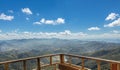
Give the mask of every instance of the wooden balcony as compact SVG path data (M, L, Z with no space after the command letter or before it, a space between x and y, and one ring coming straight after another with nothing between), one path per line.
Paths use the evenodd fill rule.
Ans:
M112 70L120 70L120 61L116 61L103 59L91 57L82 56L69 54L50 54L52 55L48 55L33 57L27 58L15 60L8 61L2 62L0 62L0 70L93 70L91 69L86 67L85 65L85 61L88 60L88 61L90 60L95 61L97 66L97 70L104 70L100 68L102 67L101 66L102 62L108 63L110 67L109 69ZM80 65L73 64L72 61L73 58L81 61ZM44 59L46 58L48 59L46 60L50 62L46 64L41 61ZM32 61L29 63L32 63L32 65L29 65L28 61ZM45 67L49 67L45 69L44 69ZM34 67L31 66L35 65L34 66ZM56 63L55 61L56 59ZM55 58L56 57L58 58Z

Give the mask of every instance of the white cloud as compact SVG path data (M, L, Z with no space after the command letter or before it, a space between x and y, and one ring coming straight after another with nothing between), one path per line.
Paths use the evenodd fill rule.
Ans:
M106 18L105 20L112 20L116 19L117 15L118 16L120 15L115 13L110 13Z
M100 28L98 27L91 27L87 29L90 31L95 30L100 30Z
M63 32L59 32L60 35L71 35L71 31L70 30L66 30Z
M48 24L53 25L64 24L65 23L65 19L61 18L57 18L57 20L47 20L44 18L43 18L38 22L37 23L35 22L32 24Z
M76 33L69 31L71 30L64 30L66 31L58 32L27 32L29 31L21 32L17 32L19 31L13 32L15 31L4 33L0 33L0 40L4 40L17 39L25 39L40 38L53 38L68 39L76 39L85 40L89 40L93 39L94 41L94 39L98 40L103 39L120 39L120 33L112 33L114 32L110 33L96 34L88 34L81 32L74 32Z
M116 33L120 33L120 31L116 30L114 30L111 32L118 34Z
M98 34L88 35L83 39L94 39L98 40L103 39L120 39L120 34L110 33L105 33L101 34Z
M120 18L118 18L118 19L106 25L103 26L105 27L111 27L120 26Z
M65 20L62 18L58 18L56 21L56 23L60 24L58 23L62 24L60 23L65 23Z
M40 24L42 23L38 22L34 22L33 24L41 25Z
M6 20L10 21L14 19L14 16L9 16L3 13L1 13L0 16L0 20Z
M45 23L45 19L43 17L40 21L40 23Z
M12 10L8 10L9 13L14 13L14 11Z
M22 8L22 10L21 8L22 12L29 15L33 13L32 12L29 8Z
M0 40L2 40L5 39L3 40L8 39L6 40L11 39L24 39L37 38L54 38L67 39L74 39L83 38L88 34L82 33L84 32L73 33L69 30L66 30L62 32L36 32L38 33L34 32L30 32L26 31L24 32L20 32L16 31L16 32L13 31L8 33L0 34Z
M53 24L54 25L55 24L53 20L47 20L46 19L45 24Z

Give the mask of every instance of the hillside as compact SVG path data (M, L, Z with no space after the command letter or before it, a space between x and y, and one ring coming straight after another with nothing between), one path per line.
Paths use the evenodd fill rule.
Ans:
M116 51L116 54L118 57L117 53L119 53L119 50L115 48L119 48L120 47L120 43L115 43L96 41L89 41L73 40L57 39L21 39L19 40L10 40L0 41L0 61L7 60L16 59L23 58L27 57L36 56L47 54L58 53L68 53L81 55L82 54L87 55L85 54L86 52L88 57L89 56L101 57L105 57L105 56L114 54ZM110 52L111 50L112 49L113 52ZM115 58L114 55L113 57Z
M22 39L18 40L8 40L0 41L0 61L12 60L17 59L30 57L43 55L50 54L63 53L74 54L86 56L90 56L95 57L107 59L118 60L119 62L120 58L119 59L120 55L120 43L116 43L101 41L89 41L73 40L57 39ZM85 63L88 68L92 68L92 69L96 70L97 64L96 66L95 62L91 61L86 61ZM108 65L103 63L102 66L102 67L107 70L110 68L108 68L109 66ZM73 59L73 63L77 64L81 64L80 63L79 61L74 61Z

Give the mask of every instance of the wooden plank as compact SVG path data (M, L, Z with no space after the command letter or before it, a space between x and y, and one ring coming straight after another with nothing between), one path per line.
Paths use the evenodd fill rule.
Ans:
M40 58L37 58L37 70L41 70L40 63Z
M117 70L120 70L120 64L117 64Z
M25 58L21 59L13 60L8 61L0 62L0 64L13 63L18 62L22 61L21 62L25 60L30 60L38 58L42 58L52 56L57 56L61 54L48 54L50 55L45 55L33 57Z
M8 70L9 66L7 62L4 66L5 70Z
M97 69L100 70L101 70L100 61L97 61Z
M59 69L62 70L80 70L80 68L73 66L65 64L59 64Z
M60 54L60 63L64 63L64 54Z
M70 65L72 64L71 60L72 62L72 56L69 56L69 60L68 61Z
M26 63L25 59L23 62L23 70L27 70Z
M50 66L52 63L52 56L50 56Z
M82 58L82 70L84 70L84 58Z
M111 70L117 70L117 64L113 63L112 66Z

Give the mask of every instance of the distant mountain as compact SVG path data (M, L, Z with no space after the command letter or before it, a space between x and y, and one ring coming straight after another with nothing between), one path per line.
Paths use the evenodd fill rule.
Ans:
M29 39L9 40L0 41L0 53L1 57L11 59L11 56L13 60L15 58L19 59L17 58L22 58L27 57L40 55L54 53L66 53L79 54L92 53L96 52L96 55L98 55L97 52L103 50L105 50L106 53L107 51L113 49L118 48L120 47L120 43L113 43L101 41L89 41L73 40L59 39L55 39L55 38L53 39ZM105 54L104 51L101 53ZM30 53L32 54L27 54ZM13 57L14 56L16 57Z
M106 49L106 50L116 48L120 46L120 43L112 43L101 41L89 41L73 40L59 39L55 39L55 38L53 39L20 39L12 40L0 41L0 52L4 52L13 50L17 50L22 52L26 52L32 50L37 50L41 51L49 49L47 50L50 51L55 51L56 53L60 53L60 51L67 53L79 53L77 52L82 53L93 52L101 50Z
M48 54L61 53L76 54L80 55L96 57L103 58L107 59L120 60L120 43L101 41L88 41L74 40L76 39L72 40L61 39L57 39L53 38L55 39L30 39L8 40L0 41L0 61L12 60L17 59L30 57L35 56L45 55ZM89 66L88 67L90 66L90 68L96 69L96 66L94 62L87 62L85 63ZM81 62L77 61L74 61L74 63L78 64ZM108 66L103 64L103 66L109 67Z

